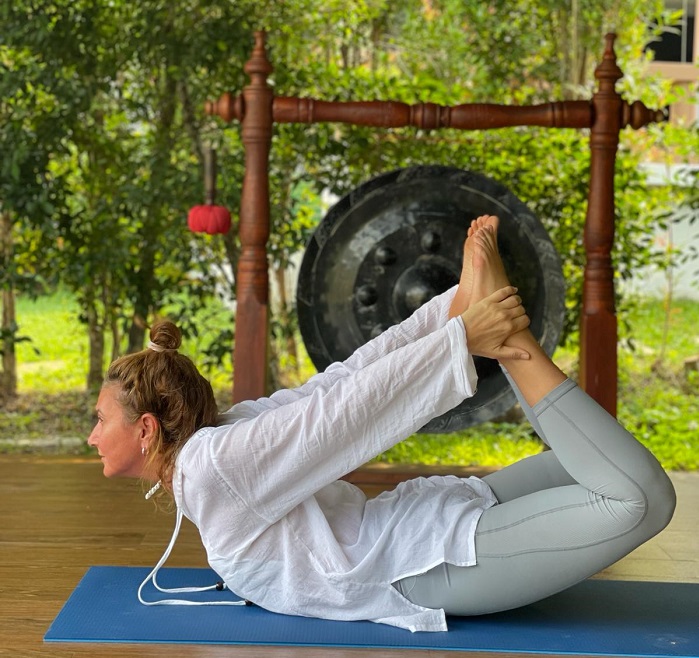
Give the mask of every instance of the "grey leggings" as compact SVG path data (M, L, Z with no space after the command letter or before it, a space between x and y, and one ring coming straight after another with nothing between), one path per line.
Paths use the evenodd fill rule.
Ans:
M425 607L443 609L450 615L476 615L511 609L542 599L577 583L607 567L662 530L671 519L675 504L675 494L671 482L653 455L573 382L568 379L531 409L512 385L532 425L551 449L507 467L484 478L493 490L500 503L482 513L475 539L477 566L459 567L445 563L425 573L398 581L395 585L408 600Z

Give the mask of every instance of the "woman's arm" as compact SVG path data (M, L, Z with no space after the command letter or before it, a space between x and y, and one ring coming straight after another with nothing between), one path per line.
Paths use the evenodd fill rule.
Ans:
M265 411L254 418L218 430L211 443L212 458L217 469L228 485L267 521L274 522L311 495L416 431L432 418L444 413L475 392L476 371L467 348L462 318L455 318L442 328L367 363L337 380L328 388L318 387L309 394L291 403Z
M220 416L219 425L229 424L244 418L253 418L264 411L295 402L311 394L319 388L326 390L333 386L338 380L360 370L385 355L431 333L446 324L448 320L448 309L457 287L455 287L429 301L402 322L391 327L375 338L361 346L345 361L332 363L322 372L312 377L305 383L297 388L280 390L267 397L239 403Z
M475 392L477 373L467 344L466 325L473 354L496 358L506 340L529 323L513 287L497 291L439 329L390 352L337 380L328 388L318 387L308 395L288 404L264 411L254 418L243 420L217 431L210 442L211 457L220 475L232 490L263 518L272 523L319 490L409 436L433 418L445 413ZM507 358L524 358L527 354L507 347Z

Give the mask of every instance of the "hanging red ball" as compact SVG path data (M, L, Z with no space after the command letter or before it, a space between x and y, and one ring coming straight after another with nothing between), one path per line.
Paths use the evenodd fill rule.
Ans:
M230 213L225 207L207 204L195 206L190 209L188 216L188 227L194 232L213 234L224 234L229 231L231 224L231 217Z

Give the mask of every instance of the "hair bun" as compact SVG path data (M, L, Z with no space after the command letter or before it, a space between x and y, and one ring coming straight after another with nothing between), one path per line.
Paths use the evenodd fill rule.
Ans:
M182 340L182 335L178 327L172 322L168 320L161 320L154 323L150 330L150 341L149 348L159 351L171 350L175 351L181 346Z

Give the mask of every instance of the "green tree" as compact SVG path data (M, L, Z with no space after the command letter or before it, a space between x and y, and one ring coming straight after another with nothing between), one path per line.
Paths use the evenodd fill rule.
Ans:
M71 63L69 54L63 51L56 54L51 66L37 52L45 48L51 50L55 33L61 30L60 25L47 19L37 33L27 33L21 23L14 20L20 10L16 5L3 5L0 15L4 29L0 37L0 194L1 249L3 260L0 281L3 290L2 331L0 338L3 356L2 390L6 396L15 396L17 382L15 352L19 326L14 315L14 297L17 290L35 293L41 278L55 279L56 274L48 257L56 234L55 220L65 209L63 181L52 171L51 160L54 155L63 151L71 128L85 102L84 87L80 81L80 71Z
M3 284L40 277L61 282L77 293L90 338L89 386L99 384L108 332L112 335L111 355L142 348L146 326L166 308L190 335L203 332L194 317L215 296L231 296L239 251L235 219L244 169L237 126L225 126L203 115L204 101L248 84L242 66L249 57L253 30L267 28L274 72L271 78L276 94L350 100L393 99L411 103L426 101L447 105L483 101L526 103L590 96L594 87L591 73L601 54L603 33L614 28L619 34L617 49L624 70L631 73L620 85L633 101L653 86L639 77L648 38L671 22L658 0L524 0L475 3L464 0L333 0L253 1L202 0L165 4L158 0L128 3L123 0L18 0L2 7L0 132L2 136L0 208L14 238L13 251L6 250ZM574 335L580 303L582 237L588 169L586 135L581 132L525 129L471 133L456 131L376 130L342 125L276 126L270 163L273 233L270 243L271 264L279 279L295 253L301 250L319 214L318 201L323 190L341 195L373 175L413 164L441 163L477 170L507 183L544 221L562 255L569 283L567 330ZM619 159L617 264L622 276L653 258L647 238L658 201L638 172L639 157L625 136ZM225 238L190 234L185 225L188 207L202 202L201 153L208 144L219 148L219 202L233 210L234 228ZM294 314L287 301L275 317L275 331L286 338L293 334ZM207 357L215 362L231 350L229 333L207 347ZM18 337L15 321L3 328L3 345Z
M19 1L3 11L4 37L8 49L22 43L28 59L50 80L65 80L64 85L81 103L74 102L70 116L63 109L56 112L60 118L44 113L46 125L58 131L57 139L43 141L41 154L53 163L50 175L69 182L68 214L58 214L44 203L41 229L51 246L51 257L62 282L77 293L90 337L89 387L100 385L106 328L113 334L112 357L121 350L120 335L128 334L128 351L142 348L145 325L185 285L192 284L192 270L208 273L209 267L193 265L192 237L185 226L188 207L201 201L200 155L207 128L198 110L204 105L204 83L212 78L229 87L242 79L243 47L240 36L251 31L244 17L249 6L189 2L186 7L166 6L156 0L140 3L58 0L39 4ZM192 291L201 291L200 304L213 287L198 280ZM4 198L23 191L18 176ZM29 77L27 65L16 74L19 81ZM25 195L36 204L41 197L30 189ZM18 138L8 142L21 147ZM18 149L7 148L17 158Z

